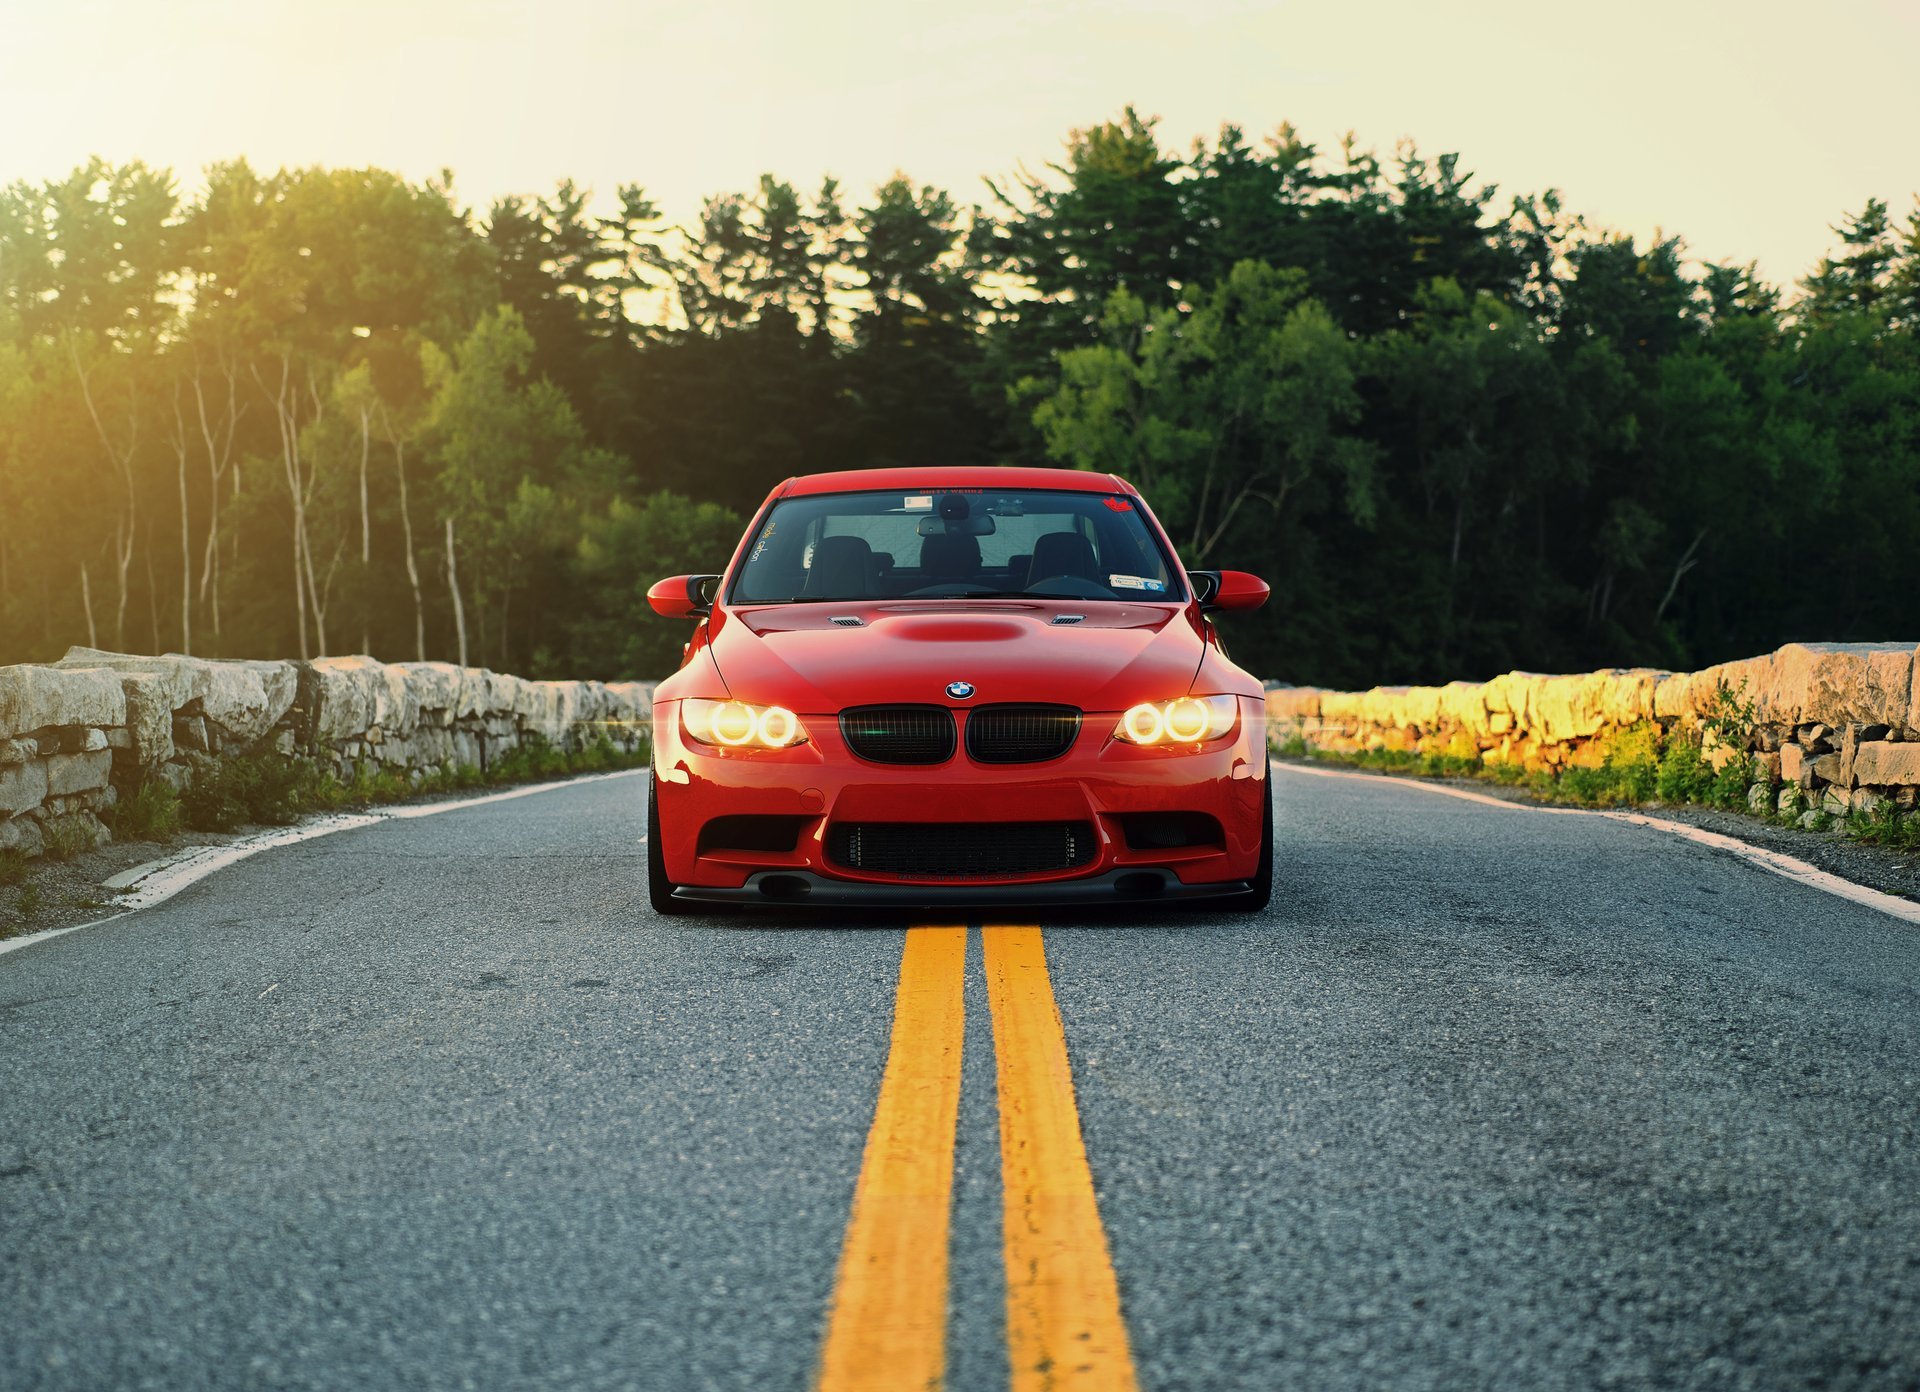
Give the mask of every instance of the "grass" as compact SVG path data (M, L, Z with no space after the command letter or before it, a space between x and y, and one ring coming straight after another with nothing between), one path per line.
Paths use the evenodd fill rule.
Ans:
M184 826L185 814L179 797L171 785L159 778L147 778L134 790L125 794L107 811L105 819L117 840L167 842Z
M54 861L67 861L92 848L95 843L95 836L87 818L83 816L70 815L51 820L43 825L42 830L44 854Z
M1619 733L1610 739L1600 764L1553 771L1470 757L1458 744L1445 753L1377 749L1355 752L1316 749L1297 733L1275 746L1276 755L1412 776L1481 779L1526 790L1543 801L1593 808L1640 805L1655 801L1676 805L1696 805L1750 813L1749 794L1756 785L1767 788L1766 821L1793 826L1812 808L1804 791L1795 784L1781 788L1758 759L1738 755L1715 770L1698 743L1681 736L1663 737L1657 726L1646 724ZM1898 850L1920 850L1920 811L1904 813L1884 802L1872 814L1854 813L1840 819L1816 810L1810 829L1823 830L1836 823L1856 840ZM1750 711L1724 692L1729 710L1714 731L1731 742L1736 722L1750 719Z
M484 770L468 763L427 770L412 778L393 768L368 761L358 762L346 781L310 761L268 756L223 762L195 783L180 800L186 824L200 831L229 831L244 823L285 825L310 812L333 811L398 802L415 797L645 766L651 754L645 746L629 754L602 737L572 753L541 739L530 739L507 751Z
M1903 814L1891 804L1883 802L1871 814L1853 813L1848 820L1848 832L1856 839L1895 850L1908 851L1920 850L1920 812Z
M10 887L20 885L25 882L29 872L31 862L24 852L10 848L5 850L0 850L0 886Z

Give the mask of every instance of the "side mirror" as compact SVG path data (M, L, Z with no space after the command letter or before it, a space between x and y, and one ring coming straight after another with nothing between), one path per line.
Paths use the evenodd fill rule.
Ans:
M682 575L657 581L648 591L648 601L653 610L663 617L680 619L704 617L711 612L720 577L716 575Z
M1270 596L1270 587L1264 581L1250 573L1232 570L1216 571L1193 571L1188 574L1194 585L1196 598L1203 610L1249 611L1261 607Z

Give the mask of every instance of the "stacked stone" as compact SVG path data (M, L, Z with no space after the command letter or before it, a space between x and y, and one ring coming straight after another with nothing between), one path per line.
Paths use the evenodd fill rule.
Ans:
M1828 815L1872 811L1886 800L1905 810L1920 806L1920 662L1913 643L1791 644L1767 655L1684 673L1629 668L1560 676L1513 672L1484 683L1453 682L1443 687L1382 687L1358 693L1280 686L1266 694L1270 733L1277 743L1297 735L1317 747L1352 753L1377 748L1447 754L1552 771L1571 766L1597 766L1628 731L1651 726L1666 734L1678 729L1697 737L1715 768L1740 755L1757 755L1769 775L1788 784L1781 796ZM1738 742L1721 739L1715 720L1728 715L1724 690L1737 710L1751 706L1750 733Z
M484 770L509 751L538 739L572 753L603 739L625 753L641 748L649 732L652 685L638 682L536 681L443 663L381 663L366 657L325 658L309 662L221 661L174 655L152 657L74 648L53 666L0 666L0 847L38 856L55 835L74 845L94 844L108 837L100 816L123 793L154 777L182 790L222 759L259 756L313 759L347 780L366 762L419 781L439 769L466 764Z
M42 854L49 836L65 834L91 846L106 834L97 814L111 804L116 794L110 780L115 745L126 738L126 701L119 681L109 672L63 672L43 667L0 667L0 850L15 850L30 856Z

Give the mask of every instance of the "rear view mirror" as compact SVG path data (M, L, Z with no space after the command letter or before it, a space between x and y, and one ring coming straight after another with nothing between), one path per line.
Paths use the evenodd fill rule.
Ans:
M670 618L702 618L711 612L720 577L716 575L682 575L657 581L648 591L648 603L658 615Z
M917 535L922 538L940 535L961 535L979 537L996 534L995 518L989 514L982 514L953 520L930 516L920 518L917 527Z
M1266 582L1247 572L1224 570L1220 571L1191 571L1188 575L1194 586L1196 599L1203 610L1248 611L1261 607L1269 597L1270 589Z

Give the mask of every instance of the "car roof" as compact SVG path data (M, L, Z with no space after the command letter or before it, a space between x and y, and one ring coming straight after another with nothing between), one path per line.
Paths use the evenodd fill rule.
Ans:
M930 466L868 469L826 472L791 478L777 490L778 496L788 497L858 491L935 491L945 489L982 489L1051 490L1136 494L1134 487L1114 475L1077 470L1028 467L974 466Z

